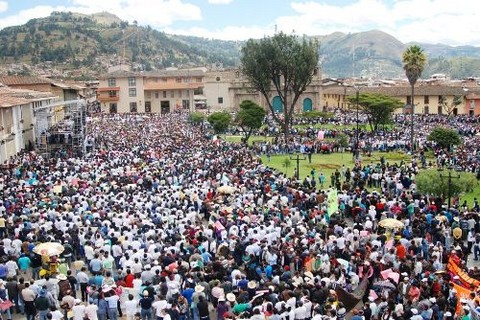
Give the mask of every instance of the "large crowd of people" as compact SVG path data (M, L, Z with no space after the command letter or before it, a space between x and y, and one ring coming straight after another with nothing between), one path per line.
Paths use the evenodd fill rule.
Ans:
M324 319L387 320L394 319L435 320L468 319L477 317L480 310L475 286L480 270L467 259L478 260L480 251L479 203L454 209L445 207L442 199L425 196L415 191L415 175L420 168L412 164L396 165L378 164L378 170L389 179L367 181L370 167L345 168L326 178L301 183L267 166L247 146L210 138L200 127L190 126L182 114L143 116L131 115L97 115L88 122L88 136L96 141L92 150L81 158L43 158L33 151L20 154L2 167L0 173L0 304L2 318L8 320L20 313L31 319L115 320L119 317L147 320L219 320L228 319L315 320ZM459 287L469 291L467 297L459 294Z

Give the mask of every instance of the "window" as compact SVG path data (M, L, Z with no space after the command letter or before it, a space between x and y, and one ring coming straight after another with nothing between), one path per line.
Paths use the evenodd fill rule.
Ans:
M429 113L429 108L430 107L426 106L424 108L424 114L428 115Z
M173 89L170 94L171 98L174 98L175 96L175 92Z
M109 108L109 113L117 113L117 104L115 103L110 103Z
M150 91L146 91L146 99L151 99L151 92Z
M439 95L438 98L438 102L439 104L443 104L444 102L444 97L441 95Z
M129 97L136 97L136 88L129 88Z
M108 85L109 87L113 87L116 86L116 79L112 78L109 78L108 81Z
M162 78L162 82L166 83L167 82L167 78Z
M129 77L128 80L128 84L130 87L135 86L136 86L136 78L134 77Z
M108 96L111 98L117 97L117 91L111 90L112 91L108 91Z
M223 104L223 97L218 97L218 104Z
M188 100L184 100L186 99L182 100L182 105L183 109L189 109L190 101Z
M163 98L166 98L167 96L167 91L163 91Z
M182 90L178 90L177 94L178 98L182 98Z
M183 82L182 81L182 78L176 78L176 82L179 83Z
M195 79L195 82L200 83L202 82L202 78L198 77ZM220 81L220 79L221 78L217 77L217 81Z
M443 110L442 105L439 105L438 108L437 112L440 116L441 115L443 114Z
M407 107L411 107L411 96L407 96L406 101Z
M155 92L155 98L158 99L159 97L159 92Z
M191 81L192 80L188 77L184 78L183 77L183 82L186 83L190 83Z
M150 101L146 101L145 104L145 112L147 113L151 113L151 103Z
M196 88L198 89L194 89L194 95L203 95L203 88Z
M429 96L424 96L424 104L429 104Z
M130 112L132 113L136 113L137 111L137 103L135 102L130 102L129 107L130 105Z
M470 100L470 108L471 110L475 109L475 100L471 99L473 100Z

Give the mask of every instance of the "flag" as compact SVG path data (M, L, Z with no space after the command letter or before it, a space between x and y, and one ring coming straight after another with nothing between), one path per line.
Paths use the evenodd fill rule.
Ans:
M334 188L330 190L328 194L327 205L327 218L328 218L334 213L337 211L338 211L338 194L336 189Z

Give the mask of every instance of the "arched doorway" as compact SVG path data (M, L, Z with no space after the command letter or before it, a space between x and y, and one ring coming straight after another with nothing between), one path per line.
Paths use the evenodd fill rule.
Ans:
M280 97L279 96L275 96L272 101L272 104L274 112L283 112L283 104Z
M303 102L303 111L306 112L312 111L312 100L309 98L305 98Z

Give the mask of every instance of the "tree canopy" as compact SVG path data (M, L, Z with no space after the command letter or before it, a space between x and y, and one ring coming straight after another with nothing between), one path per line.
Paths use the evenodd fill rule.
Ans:
M374 93L360 93L358 96L358 101L359 107L363 112L367 114L369 124L372 130L377 130L379 125L383 125L387 124L391 122L391 116L394 111L399 108L403 107L403 102L398 99L388 96L382 94ZM356 94L347 98L351 105L356 106L357 100Z
M221 133L225 132L228 128L231 122L232 118L230 114L226 112L213 112L207 119L207 120L212 126L216 134L217 133Z
M453 113L454 109L458 107L463 101L463 97L458 95L455 95L450 103L448 101L443 95L439 102L439 103L442 107L447 113L448 117L449 116Z
M240 110L237 114L236 119L236 123L243 131L244 136L243 140L246 144L254 129L255 130L258 129L262 126L264 118L266 114L265 110L261 107L255 103L250 100L243 100L240 105Z
M437 196L444 198L448 197L448 172L443 171L439 171L435 169L431 169L427 170L422 170L416 175L415 182L417 186L417 190L422 194ZM474 174L463 172L461 173L452 175L450 191L450 196L454 197L466 192L471 191L478 183Z
M205 116L203 113L199 112L193 112L189 114L188 119L188 120L191 124L196 125L202 124L205 118Z
M452 146L457 145L461 143L461 139L459 134L456 130L448 128L442 127L435 127L428 136L428 140L436 143L439 148L449 148Z
M404 51L402 56L403 66L407 77L411 86L414 86L417 81L421 75L425 67L426 63L426 56L423 50L420 46L416 45L411 45Z
M254 90L258 91L265 99L272 114L275 121L282 126L286 138L288 139L291 121L295 106L300 96L311 82L314 75L316 74L319 60L319 46L317 41L304 38L300 40L296 35L287 35L281 32L271 37L266 37L260 40L256 40L250 39L242 49L241 64L242 71L250 83ZM272 92L278 96L281 102L283 110L283 116L276 114L271 96Z

